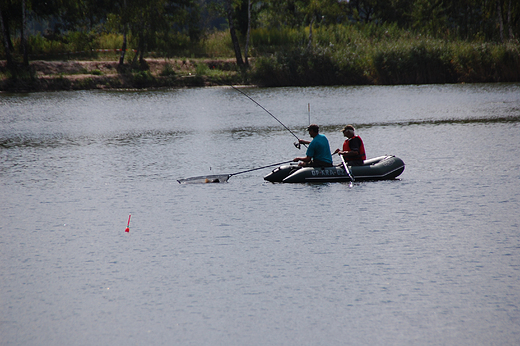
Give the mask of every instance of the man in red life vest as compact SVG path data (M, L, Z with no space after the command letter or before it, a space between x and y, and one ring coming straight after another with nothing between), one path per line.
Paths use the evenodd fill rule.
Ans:
M366 160L366 155L364 145L362 139L358 136L355 135L355 130L352 125L348 125L343 128L342 132L346 138L347 137L343 145L343 150L337 149L335 150L334 154L339 153L337 154L343 155L345 162L350 166L363 165L363 161Z

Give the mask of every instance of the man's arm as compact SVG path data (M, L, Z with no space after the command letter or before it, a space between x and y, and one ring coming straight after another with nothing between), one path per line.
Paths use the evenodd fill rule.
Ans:
M293 162L304 161L302 162L307 162L311 161L311 157L310 156L307 156L303 157L297 157L293 159Z

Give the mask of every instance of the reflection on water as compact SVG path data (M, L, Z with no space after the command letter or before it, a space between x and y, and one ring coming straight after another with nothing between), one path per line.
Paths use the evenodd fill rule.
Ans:
M117 134L109 136L71 136L60 133L35 137L29 135L9 134L0 140L0 148L7 149L17 147L45 147L54 148L62 146L83 146L102 143L108 145L137 145L140 143L152 142L153 144L170 143L176 139L185 135L185 132L181 132L154 130L146 130L148 131Z
M399 180L361 183L271 184L261 178L273 168L255 169L304 154L293 146L294 136L250 100L231 88L186 89L169 91L40 93L24 95L0 95L0 215L0 334L5 345L78 344L205 344L220 345L313 344L342 345L393 344L405 345L490 344L518 344L520 285L518 274L519 253L520 165L518 154L520 139L520 84L489 85L380 86L314 88L242 89L301 138L309 139L306 129L310 119L319 125L334 149L345 141L340 129L347 123L355 124L370 158L390 153L403 159L407 166ZM179 184L176 180L185 177L228 175L254 169L231 177L226 184ZM129 233L125 232L129 213L133 215Z
M426 120L412 121L397 122L389 123L379 123L357 124L357 128L367 128L377 126L399 126L422 125L433 125L456 124L481 124L504 123L515 123L520 122L520 115L515 115L511 116L501 117L477 118L453 119ZM518 109L516 113L520 113L520 109Z

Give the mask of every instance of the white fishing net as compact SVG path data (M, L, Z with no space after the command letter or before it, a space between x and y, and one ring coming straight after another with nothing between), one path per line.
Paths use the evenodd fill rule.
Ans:
M204 176L200 176L188 178L180 179L177 181L181 184L194 184L215 183L222 183L227 182L227 181L231 175L208 175Z

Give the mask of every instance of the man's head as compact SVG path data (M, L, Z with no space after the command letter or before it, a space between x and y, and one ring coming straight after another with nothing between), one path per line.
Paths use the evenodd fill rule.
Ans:
M312 124L307 127L308 131L311 137L313 138L317 135L319 134L319 126L315 124Z
M355 128L351 125L346 125L343 129L342 131L345 137L351 138L353 137L355 132Z

